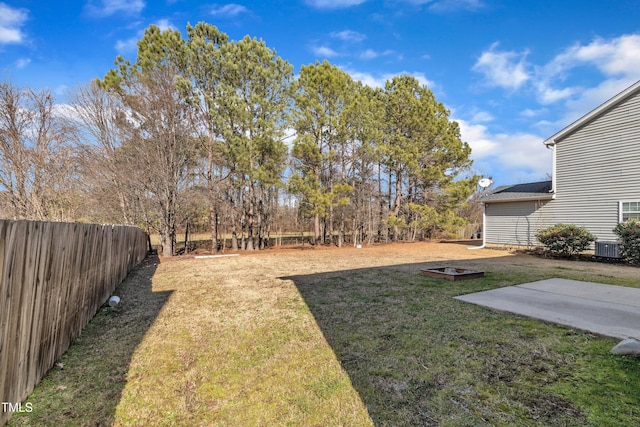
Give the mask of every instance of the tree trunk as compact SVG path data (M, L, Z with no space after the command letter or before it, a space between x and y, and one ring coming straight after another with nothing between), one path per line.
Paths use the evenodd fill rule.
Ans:
M237 221L235 207L232 199L230 202L231 216L231 248L234 252L239 250L237 230Z
M222 242L221 249L223 253L226 249L226 243L228 232L228 224L225 228L224 233L222 237Z
M358 234L357 214L356 216L355 213L352 219L353 246L357 248L358 242L358 241L363 242Z
M397 173L396 175L395 192L394 211L394 216L399 220L399 214L401 205L402 187L402 182L400 173ZM399 234L399 229L397 225L398 224L394 224L394 231L393 240L398 242Z
M329 210L328 227L328 236L327 243L329 244L333 244L334 224L334 207L332 202L330 202Z
M264 204L262 195L263 191L261 189L261 196L258 202L257 228L257 247L260 251L265 248L265 224L266 224Z
M231 249L234 251L238 251L239 249L237 233L234 226L232 231L231 242Z
M255 250L254 239L254 219L255 213L254 186L252 181L249 184L248 208L247 217L247 231L248 229L247 237L247 241L246 250L251 251Z
M167 257L172 257L175 252L175 232L172 234L168 227L165 227L164 231L161 236L162 252L162 256Z
M320 219L320 215L316 213L314 216L314 235L315 233L314 244L318 246L321 242L321 238Z
M219 216L216 209L214 210L212 219L213 223L211 228L212 238L211 252L213 253L217 253L218 251L218 246L219 224L218 226Z
M184 250L184 254L187 254L189 251L189 224L188 220L185 227L185 231Z
M216 193L214 185L214 161L212 149L212 141L209 141L209 146L207 164L207 179L208 193L209 215L212 242L211 247L211 252L215 254L218 250L218 219Z
M161 234L162 242L162 255L166 257L171 257L175 255L176 247L176 219L175 194L169 191L165 195L162 223L163 230Z

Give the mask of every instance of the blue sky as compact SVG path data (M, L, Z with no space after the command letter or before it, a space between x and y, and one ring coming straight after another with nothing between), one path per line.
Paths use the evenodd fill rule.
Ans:
M264 40L278 55L292 63L297 73L301 66L326 59L370 86L380 86L394 74L411 74L427 85L461 125L463 140L472 145L475 173L493 177L497 186L545 179L551 171L551 154L542 141L640 79L640 0L564 0L556 2L491 0L318 0L206 2L183 0L97 0L46 2L39 0L0 0L0 79L37 89L50 88L63 103L65 91L107 73L118 53L134 61L137 41L150 24L184 31L187 23L210 22L236 40L248 35Z

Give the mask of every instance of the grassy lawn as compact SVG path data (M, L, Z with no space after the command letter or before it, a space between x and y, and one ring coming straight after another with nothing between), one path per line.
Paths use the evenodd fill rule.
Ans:
M29 397L34 412L13 415L10 425L39 425L334 426L419 426L430 425L623 426L640 425L640 359L609 355L615 341L521 317L492 311L452 299L456 295L554 277L640 287L637 269L624 266L550 260L495 250L468 251L463 245L418 243L380 247L335 250L293 249L209 259L149 260L117 289L122 301L116 309L102 309L78 340ZM486 270L486 278L454 283L419 275L420 267L450 265Z

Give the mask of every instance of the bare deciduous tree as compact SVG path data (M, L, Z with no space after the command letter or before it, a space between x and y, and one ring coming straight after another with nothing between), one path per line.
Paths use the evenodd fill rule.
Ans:
M74 194L75 163L72 143L76 129L71 121L56 107L54 96L48 91L37 92L29 88L21 89L3 81L0 85L0 186L5 205L8 209L10 217L18 219L59 220L69 220L74 219L78 201Z
M102 218L95 218L98 222L107 220L130 225L141 225L144 221L145 213L140 204L143 192L134 166L123 148L125 138L123 127L126 120L126 109L119 98L111 94L94 81L78 88L70 95L73 111L81 126L79 150L81 154L79 165L82 169L83 180L90 193L93 204L99 206L96 213Z

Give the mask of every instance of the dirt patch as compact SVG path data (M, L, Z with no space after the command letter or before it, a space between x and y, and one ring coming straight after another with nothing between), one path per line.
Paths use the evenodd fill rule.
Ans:
M589 280L590 275L617 278L626 278L638 273L638 268L626 264L605 262L596 262L590 257L575 259L567 259L547 257L536 252L532 253L526 251L495 248L479 248L480 240L455 240L451 241L405 242L368 245L358 248L351 246L338 247L329 245L315 246L306 244L288 245L252 251L224 251L217 254L236 254L242 257L271 257L278 256L277 264L282 264L283 269L290 269L293 273L298 265L329 259L336 259L338 265L349 267L361 264L371 264L370 259L375 258L374 265L387 265L422 262L431 264L435 262L456 261L454 267L462 267L485 266L499 270L508 269L516 266L520 268L530 268L542 271L557 271L560 278L564 269L579 269L584 271L585 280ZM209 250L200 250L188 254L169 258L160 256L161 262L172 262L192 259L196 256L210 254ZM640 283L619 283L634 287L640 287Z
M457 240L453 241L402 242L365 245L360 248L349 245L338 247L334 245L322 245L296 244L271 247L262 250L244 251L236 251L226 250L217 252L217 254L239 254L245 256L262 256L266 255L299 253L304 252L307 256L316 253L331 253L340 254L381 252L392 253L413 258L417 251L421 251L423 254L435 252L444 256L458 257L467 253L468 248L478 248L482 242L475 240ZM201 248L187 254L174 257L161 257L162 261L184 259L190 259L197 255L211 255L210 250ZM496 256L503 256L507 254L515 254L515 252L501 249L492 249L487 248L480 250L486 254L492 253Z

